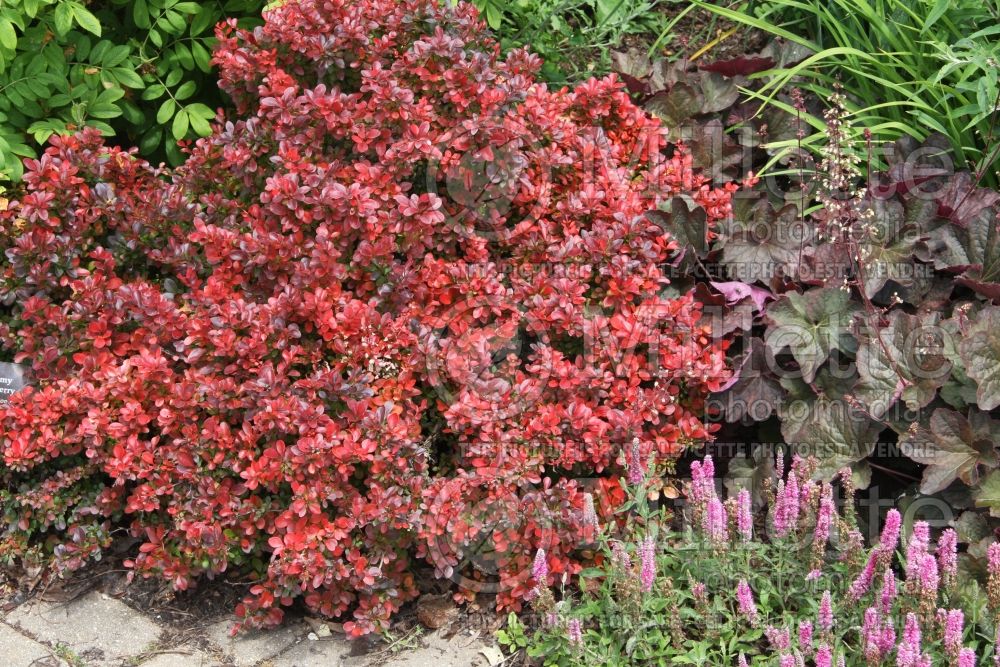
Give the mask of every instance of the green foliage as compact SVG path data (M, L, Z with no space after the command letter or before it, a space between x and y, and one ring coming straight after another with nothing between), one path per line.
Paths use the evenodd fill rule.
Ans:
M658 11L668 0L472 0L490 26L497 34L504 50L526 46L544 59L543 74L550 82L567 83L606 73L610 70L610 49L617 48L631 36L661 33L668 17Z
M17 180L21 175L21 159L37 154L38 146L53 134L75 131L84 126L94 126L106 135L121 135L123 144L138 144L145 155L180 163L176 140L207 135L217 105L222 102L212 72L213 26L225 17L238 17L244 24L258 21L263 0L220 0L216 2L195 2L176 0L114 0L104 3L89 3L82 0L9 0L0 5L0 176Z
M868 127L877 139L892 140L904 135L922 140L935 131L947 137L960 167L986 173L984 182L995 187L999 180L990 170L996 162L994 121L995 109L1000 98L997 69L1000 56L999 4L994 0L840 0L755 0L733 9L702 0L692 0L697 6L786 40L788 49L802 53L795 63L755 75L768 81L754 94L767 104L774 103L779 92L792 83L815 94L819 99L829 99L839 81L848 95L853 124L859 131Z

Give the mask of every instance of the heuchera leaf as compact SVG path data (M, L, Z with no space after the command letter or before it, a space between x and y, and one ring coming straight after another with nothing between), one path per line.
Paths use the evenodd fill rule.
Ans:
M926 465L920 489L923 494L933 494L941 491L958 478L971 487L979 482L980 466L992 470L998 464L993 448L992 439L1000 425L982 412L974 412L974 423L958 412L946 409L936 409L932 415L928 427L920 426L903 436L900 441L901 450L913 460Z
M985 410L991 410L1000 404L1000 307L990 306L980 311L971 325L966 337L959 343L959 353L964 364L967 375L978 383L977 396L979 407Z
M812 227L803 222L795 204L789 204L776 211L767 200L761 200L750 209L750 218L734 218L731 230L726 238L721 259L731 277L744 282L767 281L776 275L796 273L805 248L813 236Z
M902 399L909 409L916 410L933 401L938 389L950 378L951 363L944 354L944 333L935 316L918 317L896 310L889 313L885 326L872 327L867 326L861 331L856 363L860 379L856 391L858 398L865 402L874 417L881 417L898 399Z
M653 210L646 213L646 217L650 219L677 242L683 252L693 252L697 255L704 253L708 247L708 229L706 212L704 208L681 197L673 197L670 201L662 204L660 210Z
M914 248L919 237L916 233L916 227L906 223L906 212L902 203L895 199L885 199L869 198L868 202L871 215L868 222L872 230L866 237L862 246L864 287L867 295L871 297L878 293L890 279L901 285L911 285L915 274L913 258Z
M829 480L843 467L852 465L871 455L881 426L850 407L849 403L825 397L792 398L784 403L779 412L782 422L781 431L786 443L800 454L815 456L820 463L815 474L818 478Z
M732 304L736 303L746 298L750 298L756 306L759 311L763 311L767 301L775 299L775 296L768 290L758 286L736 281L724 281L722 282L710 281L709 284L725 296L727 303Z
M989 474L981 483L974 493L976 507L984 508L988 508L991 516L996 517L1000 517L1000 470L993 470ZM971 514L969 511L964 514Z
M764 421L777 410L786 392L772 373L773 359L769 358L764 342L758 337L749 339L748 348L737 368L736 379L726 390L714 395L711 400L712 404L718 406L727 421L737 422L747 418L754 421Z
M727 77L745 76L770 69L774 67L775 61L769 57L749 57L745 56L731 59L721 60L699 66L703 71L714 72Z
M857 345L849 332L854 314L860 310L860 306L852 300L849 293L837 287L811 289L803 294L787 293L769 306L765 317L770 325L764 338L768 347L775 355L787 346L801 370L805 382L811 382L834 349L853 353Z
M648 112L657 117L671 130L679 127L687 120L701 112L704 102L704 97L701 91L687 83L678 82L669 89L655 94L645 103L645 108Z

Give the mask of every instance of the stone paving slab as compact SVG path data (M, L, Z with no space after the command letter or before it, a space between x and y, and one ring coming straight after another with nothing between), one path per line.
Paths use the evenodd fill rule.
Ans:
M483 639L461 633L449 638L439 631L423 635L409 647L392 654L377 648L371 654L357 654L362 648L338 633L331 634L324 625L319 637L312 626L301 619L272 630L243 632L233 638L228 634L235 619L227 618L202 628L188 628L178 635L177 629L159 625L153 619L115 599L95 591L69 603L31 601L0 617L0 667L430 667L485 667L489 663L480 651L486 644Z
M216 658L206 654L193 647L183 646L178 648L179 652L167 652L161 653L141 662L141 667L218 667L223 664Z
M301 622L293 622L274 629L259 631L245 631L234 637L229 636L234 620L224 620L207 627L206 632L208 639L225 653L236 667L251 667L262 661L270 659L287 650L308 633L308 626Z
M59 659L45 646L25 636L4 623L0 623L0 662L6 667L61 667L66 664Z
M68 603L48 603L33 601L16 608L3 619L6 623L53 647L64 646L87 665L106 665L118 667L126 657L141 653L156 642L161 631L156 623L131 609L122 602L95 591Z
M271 660L273 667L345 667L345 659L351 654L351 644L342 637L331 637L317 640L311 640L307 639L298 643Z

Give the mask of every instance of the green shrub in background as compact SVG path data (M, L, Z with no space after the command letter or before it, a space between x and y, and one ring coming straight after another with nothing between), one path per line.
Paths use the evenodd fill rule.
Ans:
M611 69L610 50L619 49L632 38L660 35L670 18L660 10L673 3L668 0L472 0L500 40L504 51L527 45L544 60L542 75L552 83L576 82L590 76L606 74Z
M791 83L829 100L839 81L848 97L852 125L859 130L870 129L877 139L892 140L906 134L921 141L935 131L947 136L959 165L982 175L984 184L995 188L999 181L991 170L997 158L994 114L1000 95L997 72L1000 51L999 0L754 0L729 8L700 0L692 0L695 5L788 41L789 48L802 49L802 61L795 65L755 75L769 80L756 94L768 103Z
M83 0L5 0L0 5L0 178L20 179L22 158L37 154L39 146L53 134L76 130L83 126L95 126L107 135L119 135L121 144L138 145L145 156L177 163L181 157L175 140L209 134L209 123L222 100L210 72L215 23L227 17L237 18L243 25L259 21L264 0L221 0L202 2L171 0L111 0L94 4Z

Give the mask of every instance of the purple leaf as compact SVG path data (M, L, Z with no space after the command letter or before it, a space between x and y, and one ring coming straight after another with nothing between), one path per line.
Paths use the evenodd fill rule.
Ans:
M714 72L727 77L744 76L770 69L775 66L775 62L772 58L766 57L740 57L733 59L721 60L708 64L699 66L702 71Z
M710 281L710 285L725 296L728 304L734 304L746 298L751 298L759 311L764 312L766 301L775 299L774 295L768 290L764 288L738 281L720 282Z

